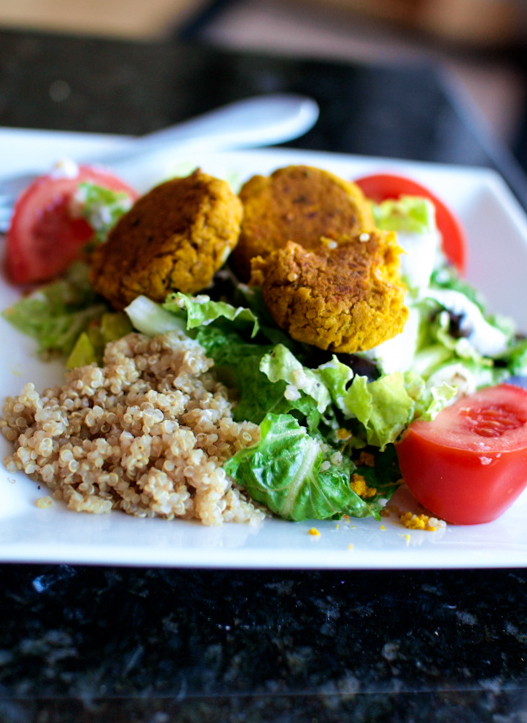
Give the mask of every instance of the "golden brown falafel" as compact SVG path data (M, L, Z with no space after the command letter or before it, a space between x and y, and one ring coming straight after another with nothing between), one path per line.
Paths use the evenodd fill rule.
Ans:
M398 270L400 249L393 232L372 231L349 238L319 244L317 249L309 250L289 241L284 248L276 250L265 259L258 257L252 261L252 284L262 286L263 298L276 322L295 339L330 351L351 353L368 350L395 336L403 330L408 314L404 301L405 286L400 282Z
M111 232L106 243L95 251L91 273L91 282L96 290L110 300L114 308L121 309L142 293L157 301L163 301L170 291L177 290L187 293L194 293L208 286L217 270L221 267L238 240L243 209L241 202L225 182L197 170L186 178L176 178L159 185L138 200L129 212L123 216Z
M268 177L257 175L248 180L239 192L244 208L244 216L239 242L231 258L234 269L243 281L250 277L250 260L256 256L265 257L277 248L284 247L288 241L293 241L307 248L314 248L318 245L322 236L336 240L344 234L351 235L357 232L375 228L370 206L359 187L327 171L307 166L297 165L277 169Z

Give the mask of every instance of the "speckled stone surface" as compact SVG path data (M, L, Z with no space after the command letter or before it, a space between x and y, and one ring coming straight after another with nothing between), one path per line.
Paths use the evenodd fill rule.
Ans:
M12 723L30 720L86 723L100 721L159 723L175 720L195 723L282 721L337 722L419 721L523 723L527 709L525 681L527 572L519 571L421 572L285 572L107 569L60 566L6 566L2 568L0 655L0 720Z
M346 720L361 723L527 723L527 574L526 570L346 572L167 570L2 564L0 574L0 723L224 723L341 723ZM0 31L0 125L109 132L142 133L250 93L289 90L313 94L323 108L317 128L291 146L498 167L527 207L523 178L507 155L474 132L430 68L378 68L227 54L196 46L139 44Z

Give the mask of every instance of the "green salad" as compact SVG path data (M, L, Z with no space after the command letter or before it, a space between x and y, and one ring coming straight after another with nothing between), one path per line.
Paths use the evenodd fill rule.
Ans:
M223 466L251 498L286 520L339 518L343 515L379 518L383 507L401 483L394 443L409 424L416 419L430 420L460 393L467 393L527 371L527 341L518 335L512 321L487 313L484 299L450 266L442 252L432 204L423 198L409 196L375 205L374 216L378 228L397 231L403 249L402 276L408 290L405 303L411 312L403 333L371 350L354 354L332 354L296 341L278 327L265 306L260 289L239 283L227 266L218 273L214 286L196 296L172 292L161 305L139 295L123 312L115 312L89 285L87 264L78 262L60 279L22 299L2 314L17 329L35 338L42 356L63 355L69 368L102 362L105 345L135 330L150 336L181 330L199 343L214 362L217 376L237 393L234 419L251 421L260 426L260 442L238 452ZM99 219L95 243L101 243L126 208L114 192L85 183L77 200L86 219Z

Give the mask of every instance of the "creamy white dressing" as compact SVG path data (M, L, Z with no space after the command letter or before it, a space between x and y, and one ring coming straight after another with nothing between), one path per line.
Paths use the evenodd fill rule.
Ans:
M477 390L477 380L475 375L464 365L460 361L455 363L447 364L430 376L427 382L429 386L439 385L445 382L450 385L456 387L457 391L457 396L473 393Z
M461 362L453 362L443 366L431 375L427 381L428 386L440 385L444 382L457 388L457 395L449 403L453 403L459 396L473 393L482 386L493 384L492 373L490 369L480 369L473 371Z
M416 350L418 338L420 315L418 309L410 306L409 309L409 317L403 330L401 333L374 348L362 353L361 355L371 360L380 368L383 373L388 374L398 371L407 371L412 365Z
M401 274L407 286L413 290L419 290L429 287L430 279L436 263L437 255L440 249L441 237L437 229L433 229L425 233L417 233L398 231L397 236L398 241L405 253L401 255Z
M401 274L404 281L410 291L407 297L407 304L410 312L408 320L402 332L395 337L361 354L378 365L381 371L386 374L398 371L406 371L412 366L416 350L419 330L420 316L418 309L412 305L411 297L419 294L428 288L432 274L436 264L441 242L441 235L435 227L422 233L403 231L397 231L397 239L404 252L401 256Z
M468 342L483 356L495 356L504 352L507 348L508 337L504 332L487 322L478 306L467 297L459 291L448 289L428 289L422 293L421 297L432 299L455 315L461 317L460 328Z

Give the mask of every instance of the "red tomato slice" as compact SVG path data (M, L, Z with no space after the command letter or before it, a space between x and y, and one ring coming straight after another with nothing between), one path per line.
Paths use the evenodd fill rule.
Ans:
M10 228L7 235L7 268L9 277L13 282L25 284L48 281L65 271L71 263L79 257L82 247L91 238L93 230L85 220L72 217L69 210L72 197L81 182L90 181L113 190L126 192L135 200L138 195L132 188L108 171L88 166L78 166L78 174L74 177L56 177L52 174L42 176L35 180L22 194L16 203Z
M489 387L464 397L442 410L432 422L416 421L409 425L396 447L402 477L415 498L438 517L455 524L475 524L491 521L503 513L515 500L527 484L527 390L508 384L502 384L495 387Z
M411 195L425 197L434 203L436 211L436 222L443 239L443 250L448 259L463 273L466 269L467 255L467 245L463 229L453 213L441 200L425 187L413 180L394 174L383 173L364 176L354 181L362 190L366 197L378 203L390 198L397 198L403 195Z

